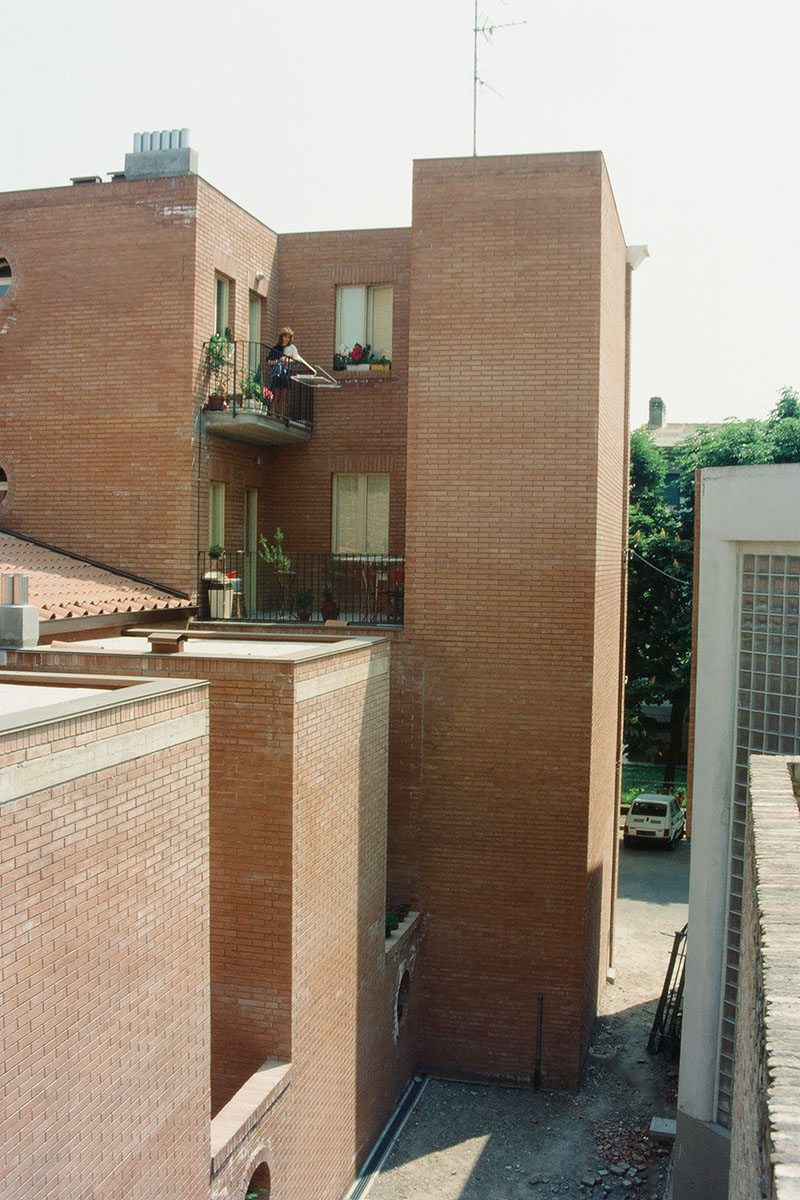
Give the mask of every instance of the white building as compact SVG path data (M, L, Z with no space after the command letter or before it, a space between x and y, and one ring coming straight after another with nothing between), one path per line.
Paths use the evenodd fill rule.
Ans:
M800 629L800 464L713 468L702 471L698 520L699 558L695 586L695 662L693 762L690 779L693 808L689 921L673 1200L727 1198L731 1118L748 768L750 754L796 754L800 749Z

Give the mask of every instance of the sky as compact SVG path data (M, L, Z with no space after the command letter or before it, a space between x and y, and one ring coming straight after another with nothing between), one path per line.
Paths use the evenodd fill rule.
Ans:
M650 395L664 398L669 422L713 421L767 415L783 386L800 387L800 140L795 77L800 11L796 0L674 0L668 5L646 0L560 0L479 0L478 26L497 26L492 34L479 35L477 149L478 155L603 150L627 244L647 244L650 256L633 275L631 425L646 422ZM286 0L77 1L29 0L26 5L3 6L4 119L0 132L0 191L67 185L72 176L121 170L135 132L189 127L202 176L278 232L409 225L413 159L472 154L474 0Z

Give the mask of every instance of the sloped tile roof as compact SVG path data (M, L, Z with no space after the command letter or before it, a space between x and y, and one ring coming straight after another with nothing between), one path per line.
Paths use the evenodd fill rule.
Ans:
M7 532L0 531L0 573L23 573L28 575L29 602L39 608L40 621L119 613L131 613L188 607L189 601L148 584Z

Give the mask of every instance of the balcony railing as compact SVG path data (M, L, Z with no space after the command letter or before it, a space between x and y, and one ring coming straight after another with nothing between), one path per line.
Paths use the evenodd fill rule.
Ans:
M258 414L271 417L287 423L291 422L309 426L313 425L314 391L318 383L310 380L307 366L297 360L284 360L288 371L279 385L271 382L274 364L267 361L270 347L263 343L235 341L228 343L227 360L218 364L213 370L209 370L207 358L209 343L204 344L203 384L208 396L207 409L223 411L234 417L240 412ZM329 386L339 386L332 379Z
M289 553L291 567L283 572L263 561L257 553L239 551L212 558L204 552L198 556L198 568L201 616L224 620L279 621L301 621L322 622L327 619L345 620L352 624L402 624L404 600L404 558L400 556L356 556L319 553ZM333 600L325 600L329 592Z

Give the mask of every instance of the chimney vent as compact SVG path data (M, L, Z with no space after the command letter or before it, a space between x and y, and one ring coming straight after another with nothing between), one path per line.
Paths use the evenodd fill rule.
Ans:
M129 179L178 176L198 173L198 154L189 146L190 134L189 128L175 129L170 130L135 132L133 138L133 152L125 155L124 178Z
M656 396L650 398L649 405L649 410L648 429L662 429L666 423L666 406L661 397Z

